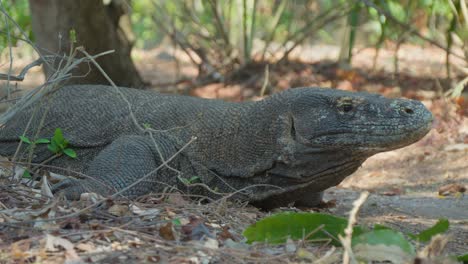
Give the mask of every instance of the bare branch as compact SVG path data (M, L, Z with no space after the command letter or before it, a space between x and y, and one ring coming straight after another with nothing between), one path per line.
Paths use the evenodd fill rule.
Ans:
M19 75L15 76L10 74L6 74L0 73L0 80L22 81L23 81L26 74L29 70L30 69L33 67L42 65L43 62L41 58L40 58L29 64L25 67L23 68Z
M466 60L466 58L462 55L460 55L454 52L438 42L420 34L417 30L411 26L401 22L391 14L388 12L382 9L373 3L368 0L359 0L362 1L366 6L374 8L380 15L382 15L391 20L397 25L405 29L411 34L412 34L425 41L445 51L446 52L451 54L456 57Z

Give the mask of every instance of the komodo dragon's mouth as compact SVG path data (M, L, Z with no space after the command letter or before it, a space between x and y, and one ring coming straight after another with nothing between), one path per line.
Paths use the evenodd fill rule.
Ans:
M355 150L366 151L370 151L374 153L396 149L409 145L416 142L426 135L432 128L433 122L432 113L424 117L422 121L415 123L420 125L411 124L407 126L401 125L391 125L387 124L383 125L371 125L355 126L351 129L338 129L331 131L327 131L314 136L308 140L310 142L310 146L323 146L324 148L337 149L345 149L354 148Z

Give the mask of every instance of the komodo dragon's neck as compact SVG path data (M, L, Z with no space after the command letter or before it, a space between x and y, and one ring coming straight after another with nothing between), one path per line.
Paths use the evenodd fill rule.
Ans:
M255 102L237 103L228 103L221 107L214 107L214 113L210 113L199 126L194 127L192 135L198 137L189 150L191 157L199 161L212 171L220 175L227 176L250 177L270 169L281 154L281 137L286 133L290 133L287 120L288 112L287 101L279 96L272 96L267 99Z

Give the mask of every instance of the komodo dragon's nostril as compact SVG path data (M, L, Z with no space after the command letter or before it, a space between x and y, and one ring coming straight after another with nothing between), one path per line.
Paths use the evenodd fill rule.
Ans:
M407 107L405 107L404 106L403 111L408 114L413 114L414 112L411 108Z

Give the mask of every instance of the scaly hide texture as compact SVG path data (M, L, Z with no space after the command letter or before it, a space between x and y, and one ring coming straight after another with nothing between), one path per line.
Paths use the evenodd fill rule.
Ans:
M159 94L154 92L123 88L94 85L66 86L20 112L0 127L0 155L13 157L19 143L19 136L24 134L30 138L51 138L56 128L61 128L71 148L78 152L75 159L63 155L49 162L49 170L86 178L65 180L52 188L54 192L63 191L68 199L79 199L82 192L94 192L104 195L111 195L147 175L143 181L122 194L130 197L176 189L187 193L207 196L216 199L228 195L232 199L244 200L262 208L272 208L291 204L312 206L320 202L322 191L338 184L357 169L367 158L377 153L400 148L418 141L429 131L432 123L433 116L420 102L406 99L388 99L378 95L317 88L294 88L271 96L261 101L236 103L182 96ZM33 162L40 163L53 156L45 144L38 144L34 151ZM178 152L193 137L197 138L165 166L163 162ZM19 157L26 158L28 151L24 143ZM153 133L139 129L134 121L142 127L151 128Z

